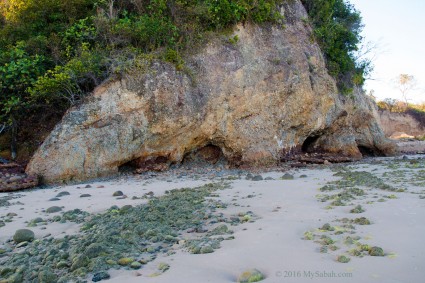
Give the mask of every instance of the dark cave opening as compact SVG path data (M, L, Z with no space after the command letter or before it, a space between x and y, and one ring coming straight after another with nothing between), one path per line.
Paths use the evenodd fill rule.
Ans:
M201 164L214 165L218 163L225 163L226 161L222 149L218 146L212 144L208 144L206 145L188 153L187 153L183 159L182 164L187 164L192 163Z
M371 147L361 146L363 145L358 145L358 148L363 157L375 157L383 155L378 151L378 150L370 148Z
M315 136L310 136L306 138L302 145L301 149L303 153L309 153L314 152L314 147L316 142L319 138L321 136L317 135L313 135Z

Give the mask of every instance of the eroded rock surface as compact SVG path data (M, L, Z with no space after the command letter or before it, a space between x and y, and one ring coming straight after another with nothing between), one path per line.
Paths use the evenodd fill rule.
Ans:
M383 111L379 111L379 116L383 131L389 137L393 136L396 138L402 135L396 133L404 133L409 136L421 136L425 135L425 129L421 123L416 119L412 116L407 113L402 113L392 112L385 110L381 110Z
M205 48L186 58L186 63L190 72L178 71L170 63L150 62L149 66L122 79L108 82L99 87L83 104L69 111L35 154L27 168L27 172L43 176L45 181L52 182L87 179L117 173L120 166L132 161L147 169L160 170L172 163L179 163L189 154L210 145L219 148L230 164L251 166L274 165L287 154L298 151L323 151L358 158L362 157L359 147L383 154L392 152L394 148L385 138L376 120L376 111L372 102L360 93L355 93L353 99L339 95L333 79L328 75L320 49L312 40L311 28L303 21L307 16L301 2L295 1L282 9L286 19L285 27L262 27L246 24L235 27L234 34L228 38L238 35L238 41L232 44L225 36L212 40ZM214 161L220 154L210 150L200 151Z

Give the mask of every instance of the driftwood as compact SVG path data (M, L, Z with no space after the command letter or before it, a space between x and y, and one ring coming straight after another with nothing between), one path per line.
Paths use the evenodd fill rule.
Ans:
M291 162L290 166L299 168L302 167L306 167L307 164L319 164L342 163L351 162L355 161L354 159L349 157L324 153L323 154L317 153L301 153L299 154L294 154L290 156L287 156L280 161L285 162Z

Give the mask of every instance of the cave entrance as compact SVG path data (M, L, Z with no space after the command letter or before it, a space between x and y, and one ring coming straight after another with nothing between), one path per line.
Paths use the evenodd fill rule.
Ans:
M314 147L317 140L319 139L320 135L313 135L315 136L310 136L306 138L302 145L301 149L303 153L309 153L314 152L315 148Z
M358 148L363 157L376 157L381 155L380 151L375 149L376 148L365 147L367 146L358 145Z
M186 154L182 162L183 164L202 165L214 165L220 163L226 163L226 158L225 158L221 148L217 146L212 144L207 145L199 148L193 151Z

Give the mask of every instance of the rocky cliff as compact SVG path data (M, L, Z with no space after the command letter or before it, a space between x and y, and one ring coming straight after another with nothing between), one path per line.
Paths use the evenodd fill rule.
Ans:
M421 123L414 117L408 113L402 113L392 112L385 110L379 110L379 118L384 132L386 136L390 137L394 134L399 134L404 133L410 136L421 136L425 135L425 129Z
M232 36L212 39L209 44L195 54L185 58L188 71L179 71L171 64L155 61L149 62L148 67L118 80L110 81L97 88L91 96L80 106L70 109L38 150L27 167L27 173L40 175L48 182L72 181L103 176L117 173L120 166L129 162L146 169L165 169L169 164L181 162L187 155L197 151L223 155L231 165L255 166L277 164L283 156L291 152L302 151L321 151L361 158L361 149L381 154L391 153L395 147L387 141L376 119L376 112L374 104L359 91L350 98L339 95L333 79L328 75L320 49L312 40L311 28L306 24L307 15L301 3L297 0L281 7L287 23L282 27L262 27L248 24L236 26ZM238 40L228 41L236 35Z

